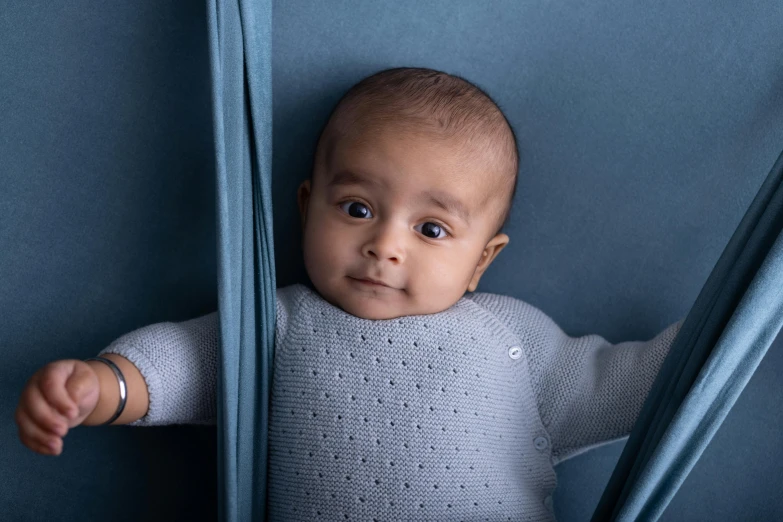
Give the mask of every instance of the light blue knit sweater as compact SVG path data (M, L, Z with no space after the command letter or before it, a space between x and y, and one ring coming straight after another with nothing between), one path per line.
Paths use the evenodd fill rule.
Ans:
M275 360L269 433L270 448L269 509L271 520L490 520L552 521L551 495L556 483L554 464L598 444L628 435L658 370L682 323L674 323L650 341L612 344L596 334L570 338L542 311L518 299L485 293L469 294L448 310L437 314L378 321L360 319L332 306L308 288L298 285L278 290ZM122 336L101 352L121 354L137 366L146 380L151 400L148 414L133 425L215 424L218 332L217 313L188 321L150 325Z

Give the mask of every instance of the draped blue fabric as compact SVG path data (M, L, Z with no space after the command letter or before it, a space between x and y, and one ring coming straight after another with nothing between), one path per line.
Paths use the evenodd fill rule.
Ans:
M783 154L781 154L722 254L688 315L654 384L593 517L592 521L653 521L658 519L718 429L754 372L783 325L783 172Z
M220 342L218 384L218 507L221 521L263 521L266 498L267 431L275 320L275 271L272 238L271 170L271 0L210 1L208 5L211 73L212 79L218 225L218 298L220 321Z

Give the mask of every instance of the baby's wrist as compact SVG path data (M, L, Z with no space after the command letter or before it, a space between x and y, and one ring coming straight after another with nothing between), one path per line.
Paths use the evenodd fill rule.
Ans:
M120 391L117 377L109 366L101 361L93 360L89 360L84 362L89 365L94 372L98 380L99 386L99 397L94 409L84 420L80 425L89 426L96 426L104 424L116 413L120 398ZM102 357L108 358L112 358L110 353Z

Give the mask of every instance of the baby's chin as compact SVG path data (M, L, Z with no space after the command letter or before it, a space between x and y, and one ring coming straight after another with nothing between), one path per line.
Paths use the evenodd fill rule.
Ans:
M396 299L386 296L376 296L358 295L352 292L345 294L341 294L334 299L336 305L346 312L352 315L363 319L374 320L389 320L411 315L416 315L416 313L400 299Z
M319 285L314 282L314 286L321 296L331 304L354 316L364 319L373 320L388 320L411 315L417 315L408 293L403 289L379 288L364 288L354 282L343 284L345 282L330 281L325 284Z
M359 318L370 320L389 320L403 317L428 315L441 312L449 308L449 306L439 306L435 303L429 303L430 307L415 302L407 295L388 296L390 295L370 296L350 292L341 294L330 302L344 311Z
M422 295L431 296L440 294L436 292L413 292L408 288L402 288L378 287L362 284L349 277L318 281L311 279L314 287L321 297L331 304L354 316L369 320L389 320L403 317L435 314L444 311L454 304L454 302L437 302L426 298L422 299Z

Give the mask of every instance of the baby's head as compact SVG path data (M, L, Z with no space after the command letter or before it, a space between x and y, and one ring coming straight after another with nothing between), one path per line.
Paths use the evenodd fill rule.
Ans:
M468 291L474 291L483 273L510 239L500 232L507 218L516 186L519 159L514 132L498 107L484 92L461 78L433 70L404 68L383 71L365 79L350 89L336 106L318 142L311 179L299 186L298 200L303 222L303 243L305 267L313 285L325 300L353 315L368 319L385 319L441 312L454 304Z

